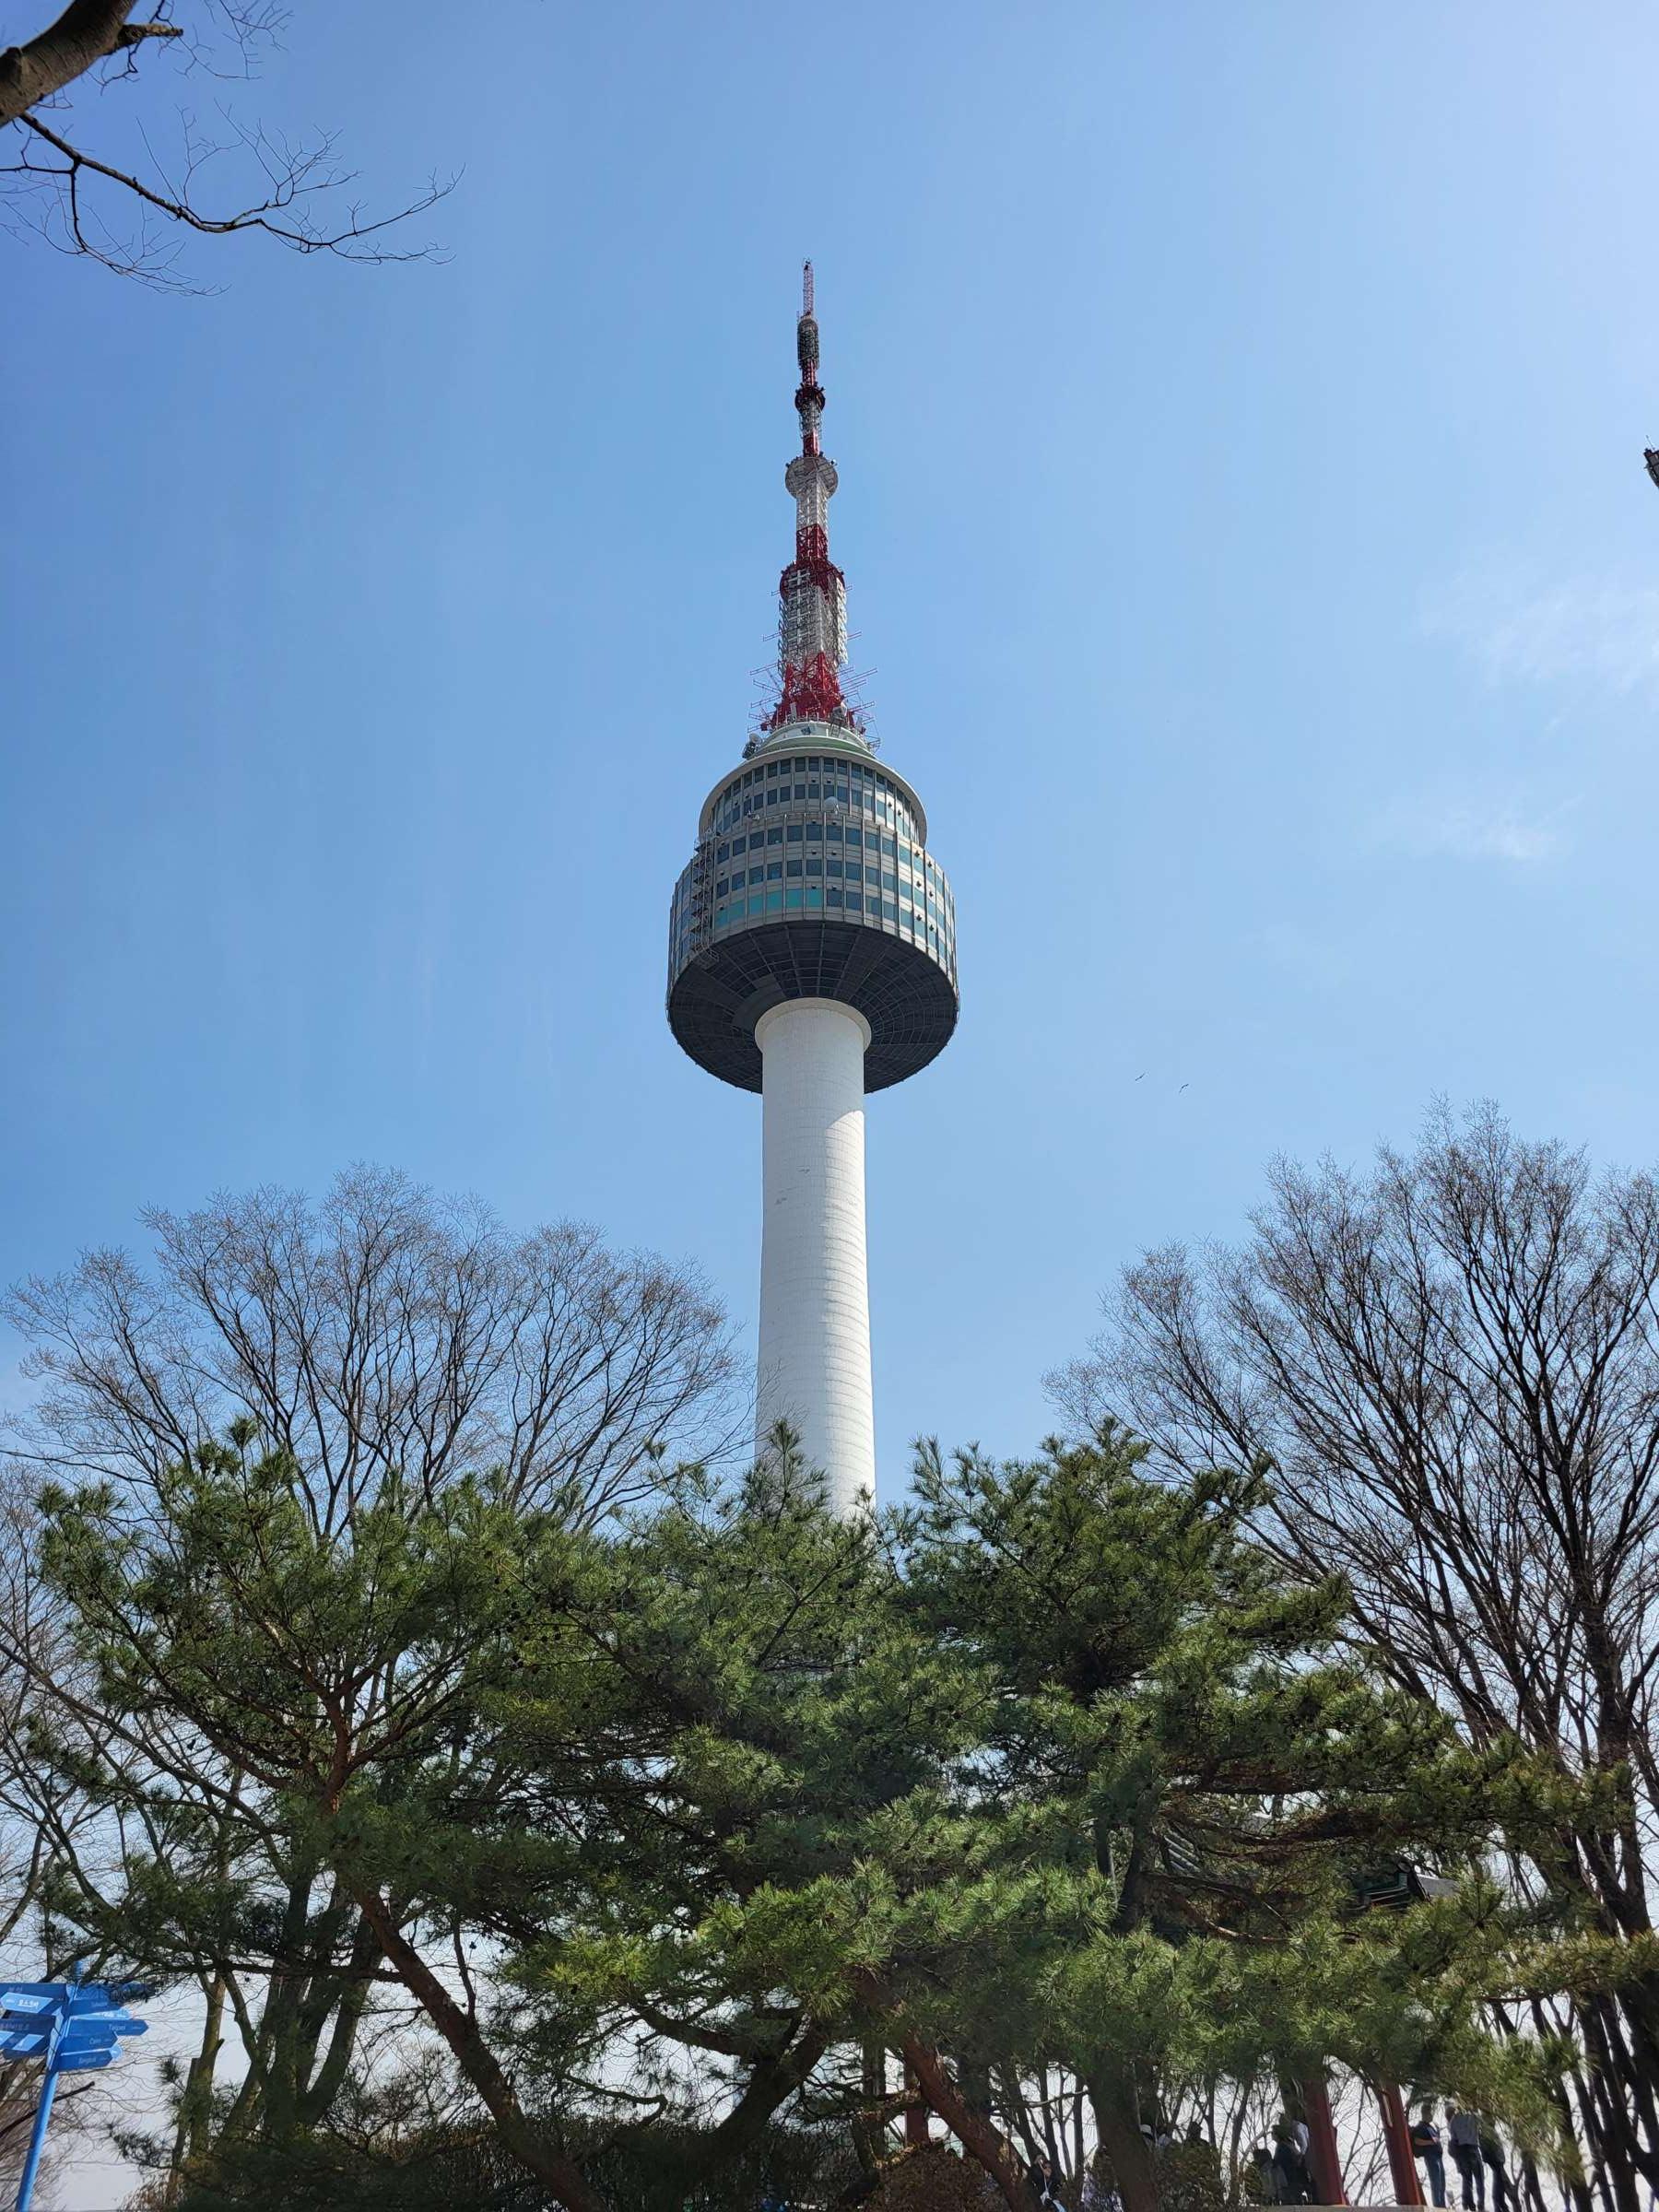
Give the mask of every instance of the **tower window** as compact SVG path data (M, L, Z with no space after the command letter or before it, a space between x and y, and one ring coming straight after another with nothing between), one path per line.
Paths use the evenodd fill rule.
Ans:
M804 835L804 826L797 824L792 824L787 827L786 833L787 841L794 842L802 841Z
M803 862L797 858L791 858L785 863L786 874L792 877L800 877L803 873Z
M782 877L782 865L780 861L767 864L766 872L767 880L777 880Z

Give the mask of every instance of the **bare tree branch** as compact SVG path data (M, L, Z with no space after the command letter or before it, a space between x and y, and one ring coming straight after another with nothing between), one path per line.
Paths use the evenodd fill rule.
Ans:
M176 39L183 35L178 26L160 20L134 25L128 22L137 0L73 0L53 23L26 43L0 52L0 126L17 121L32 108L54 97L105 59L148 39Z
M1605 1820L1562 1822L1552 1861L1516 1870L1531 1892L1619 1942L1652 1929L1647 1850L1659 1811L1659 1184L1643 1173L1594 1181L1583 1156L1557 1144L1523 1144L1490 1110L1458 1124L1441 1111L1413 1155L1382 1151L1371 1176L1278 1163L1249 1244L1240 1251L1153 1252L1126 1273L1106 1336L1053 1386L1074 1418L1127 1418L1171 1466L1272 1458L1276 1495L1259 1533L1284 1562L1313 1578L1340 1571L1350 1583L1357 1630L1377 1664L1410 1692L1452 1710L1477 1742L1517 1735L1575 1781L1593 1776L1610 1792ZM1635 1976L1619 1994L1576 2008L1593 2089L1608 2088L1601 2142L1659 2187L1659 1988Z
M392 1479L429 1500L461 1476L494 1469L513 1497L594 1522L658 1487L665 1461L712 1459L728 1449L741 1421L727 1325L696 1271L608 1250L593 1228L565 1222L515 1238L472 1201L441 1201L395 1174L362 1170L341 1179L322 1204L271 1189L185 1214L148 1216L159 1247L147 1272L122 1253L91 1253L69 1275L19 1285L6 1310L35 1347L27 1371L45 1386L32 1415L14 1429L16 1455L38 1472L109 1479L138 1498L171 1467L243 1418L294 1459L319 1530L340 1529Z
M141 53L159 42L182 56L182 65L221 76L220 44L206 28L216 21L241 66L229 73L250 76L256 49L276 40L287 12L262 0L195 0L195 28L172 20L173 0L163 0L154 19L130 21L135 0L74 0L52 26L26 43L0 53L0 130L14 129L18 159L0 163L0 191L8 228L35 234L55 248L165 289L193 291L204 288L175 275L176 245L168 241L172 228L210 237L261 231L291 251L376 263L435 257L432 243L394 248L384 234L447 196L456 179L432 177L422 193L389 215L369 217L348 193L356 175L337 164L333 133L292 142L262 124L244 124L226 114L223 137L202 135L191 115L182 116L182 173L174 179L141 128L137 134L152 171L92 152L60 113L74 86L133 77ZM254 191L227 206L205 206L194 190L204 170L231 155L254 172ZM315 205L322 194L347 195L343 219L326 218ZM106 211L125 206L135 227L124 231Z

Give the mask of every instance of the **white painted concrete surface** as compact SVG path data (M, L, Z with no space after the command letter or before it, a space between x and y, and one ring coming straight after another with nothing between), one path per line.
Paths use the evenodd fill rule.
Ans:
M759 1438L782 1417L798 1430L807 1463L824 1472L833 1510L850 1515L875 1495L875 1459L865 1230L864 1056L871 1033L861 1014L832 999L798 999L768 1010L755 1028L763 1065L763 1223L757 1404Z

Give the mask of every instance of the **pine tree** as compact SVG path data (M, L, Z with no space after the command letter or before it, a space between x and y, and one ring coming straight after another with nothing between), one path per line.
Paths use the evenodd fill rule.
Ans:
M1440 1714L1389 1689L1332 1642L1347 1597L1340 1581L1290 1584L1247 1535L1267 1471L1152 1482L1140 1447L1109 1426L1094 1441L1008 1466L924 1452L907 1544L906 1603L931 1632L984 1670L993 1721L934 1859L951 1947L910 1983L933 2033L967 2060L1066 2064L1088 2082L1099 2134L1132 2212L1156 2203L1156 2173L1143 2130L1175 2087L1320 2074L1333 2061L1385 2078L1430 2077L1468 2088L1536 2134L1547 2113L1530 2069L1484 2031L1478 2000L1521 1964L1548 1971L1485 1878L1488 1847L1537 1817L1534 1767L1510 1746L1471 1754ZM1361 1878L1403 1858L1457 1877L1459 1896L1394 1920L1356 1909Z
M1548 2122L1523 2051L1484 2031L1487 1998L1603 1972L1606 1960L1525 1924L1488 1878L1490 1850L1559 1815L1527 1760L1503 1745L1470 1752L1442 1718L1335 1651L1342 1585L1289 1586L1247 1535L1264 1472L1156 1483L1119 1433L1010 1465L924 1453L913 1508L880 1523L830 1518L791 1448L731 1493L685 1471L649 1513L590 1528L471 1478L423 1500L389 1477L347 1529L320 1525L290 1461L245 1431L173 1470L142 1514L109 1489L48 1496L44 1565L64 1603L112 1747L89 1781L158 1838L120 1896L65 1891L65 1907L142 1964L267 1971L282 2043L254 2098L261 2142L299 2157L351 2077L351 2020L376 1976L394 1978L423 2010L502 2147L571 2212L596 2212L617 2197L663 2212L747 2186L792 2126L861 2114L867 2046L901 2052L921 2093L1020 2212L1027 2188L984 2084L1058 2065L1082 2078L1131 2212L1156 2206L1159 2179L1139 2124L1185 2087L1343 2065L1463 2092L1541 2142ZM1455 1877L1457 1893L1394 1915L1362 1909L1362 1877L1404 1859Z

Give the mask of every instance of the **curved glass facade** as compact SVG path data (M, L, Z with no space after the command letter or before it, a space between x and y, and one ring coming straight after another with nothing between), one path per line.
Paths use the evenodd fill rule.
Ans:
M928 954L957 985L954 904L947 877L924 846L925 823L909 790L871 760L804 750L759 759L719 784L704 810L705 830L676 888L670 922L669 984L695 954L744 930L795 920L828 921L879 929Z
M803 801L818 800L860 818L902 829L912 840L926 834L907 787L862 751L854 756L850 750L820 753L793 749L773 753L770 749L752 764L734 771L716 790L705 808L705 824L720 835Z

